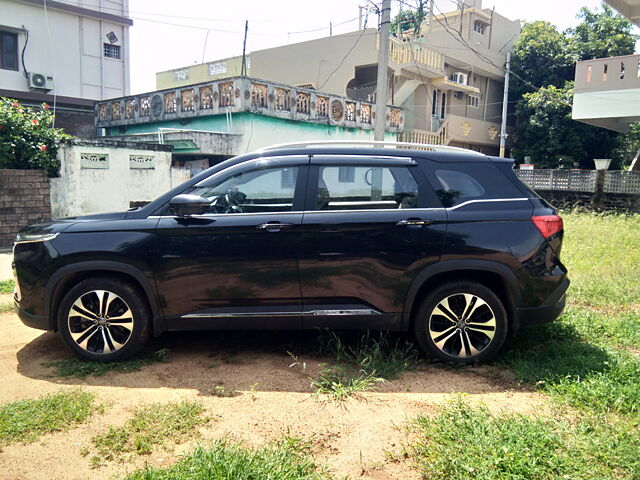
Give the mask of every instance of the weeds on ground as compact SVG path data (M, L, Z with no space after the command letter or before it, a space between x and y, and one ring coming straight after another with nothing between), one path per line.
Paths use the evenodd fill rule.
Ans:
M65 431L84 421L94 412L102 412L103 407L95 404L93 395L79 389L73 389L45 395L35 399L21 400L0 405L0 446L17 442L32 442L44 434L56 431Z
M223 386L219 385L212 387L211 394L214 396L224 398L228 398L238 396L239 394L236 390L232 389L228 390Z
M419 360L419 354L412 344L399 338L393 341L389 333L381 333L373 334L369 332L357 338L350 338L348 334L340 336L334 332L322 333L319 339L319 353L328 356L335 358L335 365L323 364L321 371L316 379L312 379L312 386L318 394L327 394L335 400L342 401L360 392L374 390L376 384L395 378L401 373L416 367Z
M43 366L54 368L55 372L53 376L66 377L84 378L90 375L95 376L102 376L109 372L125 373L138 371L145 366L155 362L164 362L168 361L168 349L162 349L157 351L151 356L140 356L128 360L113 362L95 362L83 360L76 357L69 357L64 359L46 362L42 363Z
M178 403L157 403L138 408L131 419L121 426L111 426L107 432L96 436L91 439L93 447L85 449L82 453L88 456L93 450L94 454L90 460L92 466L96 467L102 465L107 461L122 460L129 455L149 455L154 448L167 446L168 440L176 444L196 435L196 427L206 423L211 419L204 415L204 409L202 405L196 402L183 401Z
M15 283L13 279L8 279L10 280L0 280L0 294L9 294L13 293L15 285Z
M601 417L584 417L574 424L563 420L534 418L524 415L502 413L498 415L491 414L486 407L472 407L459 398L455 398L441 408L435 417L422 416L417 419L414 425L417 441L410 448L409 453L425 477L432 479L461 480L466 479L501 480L505 478L520 479L542 479L571 478L575 479L614 478L633 479L640 469L640 435L636 428L624 423L613 423Z
M14 308L13 303L0 303L0 314L5 313L13 312L14 310Z
M216 479L236 480L255 479L318 480L329 480L331 477L314 463L305 444L298 439L288 438L282 441L259 449L251 449L240 443L235 443L224 440L217 441L208 448L200 447L171 467L165 468L148 467L127 477L127 480L185 480Z

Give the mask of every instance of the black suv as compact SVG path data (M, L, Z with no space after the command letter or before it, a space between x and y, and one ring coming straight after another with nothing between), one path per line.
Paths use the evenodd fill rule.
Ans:
M554 209L516 178L512 161L462 149L401 144L361 145L318 142L272 147L221 162L141 208L125 212L68 218L30 226L19 233L14 248L16 310L26 326L59 332L68 346L82 358L101 361L125 359L139 350L151 336L165 331L215 329L376 329L413 332L419 345L430 355L452 362L470 363L488 360L500 350L508 333L527 325L553 320L563 311L569 279L559 258L563 233L563 222Z

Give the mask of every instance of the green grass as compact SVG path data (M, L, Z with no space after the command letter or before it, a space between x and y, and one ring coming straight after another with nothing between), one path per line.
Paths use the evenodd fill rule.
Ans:
M579 479L636 479L640 468L640 434L636 428L628 424L611 422L599 417L586 417L574 423L563 420L546 419L514 414L491 414L486 407L471 407L459 398L454 398L433 417L421 416L415 422L416 441L408 451L424 478L448 480L487 480L518 479L526 480Z
M207 448L200 447L171 467L165 468L148 467L127 477L127 480L193 480L214 479L237 480L330 480L330 476L315 465L304 444L298 439L288 439L259 449L251 449L239 443L234 443L223 440L216 442Z
M35 399L20 400L15 402L0 405L0 445L18 442L32 442L38 439L41 435L56 431L64 431L74 427L78 424L84 422L94 411L101 411L102 407L95 404L93 395L78 389L73 389L45 395Z
M42 363L43 366L54 368L55 372L53 376L66 377L84 378L88 376L102 376L110 372L126 373L138 371L148 364L155 362L164 362L168 360L168 349L162 349L157 351L151 356L139 356L133 359L115 362L97 362L87 361L74 357L70 357L59 360L51 361Z
M0 294L9 294L13 293L15 285L14 280L10 279L8 280L0 280Z
M392 340L391 335L387 333L381 333L373 334L369 332L359 337L347 334L341 336L333 332L322 334L319 339L319 353L328 356L335 358L335 364L331 365L325 364L316 379L312 379L312 385L315 389L317 394L327 394L335 400L342 401L361 392L374 390L377 384L397 377L401 373L416 367L419 361L420 355L412 344L399 338Z
M561 258L568 268L572 284L569 291L570 302L583 306L607 307L640 304L640 215L624 215L585 213L564 213L562 214L565 224L565 234Z
M94 452L91 460L92 466L98 466L107 461L124 460L127 455L149 455L155 448L166 446L169 441L176 444L197 435L197 427L207 423L210 419L204 415L204 407L197 402L183 401L175 403L154 403L137 409L131 419L121 426L111 426L106 433L95 436L91 440L93 447L84 451L85 455Z

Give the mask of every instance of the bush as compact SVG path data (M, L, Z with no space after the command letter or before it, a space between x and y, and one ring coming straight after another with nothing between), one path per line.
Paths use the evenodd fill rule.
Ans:
M39 108L25 107L15 100L0 97L0 169L41 169L47 171L49 176L58 176L60 165L57 155L58 146L63 141L71 137L59 129L53 128L53 114L46 103Z

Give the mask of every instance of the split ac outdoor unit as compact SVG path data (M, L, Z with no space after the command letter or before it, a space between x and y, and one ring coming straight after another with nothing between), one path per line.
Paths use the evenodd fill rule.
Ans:
M29 88L34 89L39 89L48 91L54 89L54 79L52 75L40 73L35 73L31 72L28 77L29 83Z
M468 80L468 75L464 73L460 72L455 72L450 78L451 81L459 84L466 85Z

